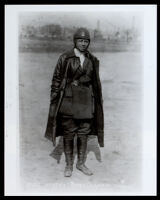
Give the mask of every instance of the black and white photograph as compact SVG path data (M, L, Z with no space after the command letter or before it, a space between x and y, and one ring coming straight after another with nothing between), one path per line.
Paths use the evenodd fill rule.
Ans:
M81 196L88 195L92 196L149 195L156 195L156 54L156 41L157 5L94 5L5 5L5 12L5 196Z

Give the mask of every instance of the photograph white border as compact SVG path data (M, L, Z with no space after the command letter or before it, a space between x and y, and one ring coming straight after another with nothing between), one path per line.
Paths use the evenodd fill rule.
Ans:
M143 155L143 166L142 170L143 176L143 187L140 193L129 194L124 192L120 194L110 193L104 190L104 192L99 194L97 191L97 195L110 195L114 196L121 195L156 195L156 174L157 154L156 150L157 146L156 135L156 107L157 75L157 10L157 5L6 5L5 8L5 139L5 196L35 195L40 196L49 195L54 196L53 193L41 194L24 194L22 191L19 176L19 84L18 49L18 14L21 12L34 12L62 11L69 12L73 11L90 12L106 11L110 12L131 11L139 11L143 13L144 21L143 50L143 65L144 69L143 78ZM54 195L60 195L63 196L62 191Z

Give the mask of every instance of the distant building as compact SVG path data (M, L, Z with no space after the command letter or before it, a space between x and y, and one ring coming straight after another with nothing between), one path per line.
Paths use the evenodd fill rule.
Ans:
M97 24L97 26L95 30L94 29L93 38L94 40L103 41L104 39L102 33L100 29L100 22L98 19Z

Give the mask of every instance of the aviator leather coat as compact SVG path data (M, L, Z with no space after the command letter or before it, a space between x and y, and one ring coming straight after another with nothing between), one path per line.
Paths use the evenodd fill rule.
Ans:
M63 136L63 133L61 125L61 121L58 114L59 108L61 103L63 99L64 91L66 86L67 76L67 71L68 65L67 67L68 59L70 64L71 62L73 72L77 70L78 65L75 65L75 58L77 58L74 52L74 49L71 50L61 55L56 65L52 80L51 89L51 100L49 108L48 120L46 129L45 133L45 137L52 141L54 146L56 145L56 137L59 136ZM86 55L91 61L93 65L93 82L92 84L95 101L94 100L95 113L93 121L93 126L90 135L97 135L98 141L100 147L104 147L104 121L103 106L102 91L100 79L99 74L99 60L88 51L87 51Z

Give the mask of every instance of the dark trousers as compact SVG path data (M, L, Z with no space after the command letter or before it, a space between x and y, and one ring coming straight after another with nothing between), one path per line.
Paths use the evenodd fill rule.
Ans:
M63 118L61 119L61 123L63 130L63 135L65 139L73 139L76 133L78 137L88 136L87 135L91 132L92 120L93 119L77 119L67 118Z

